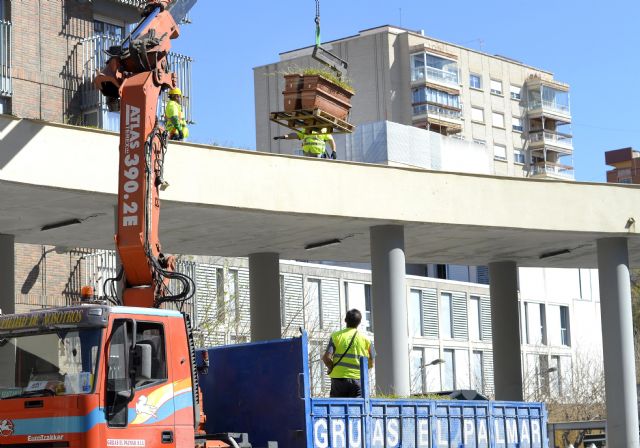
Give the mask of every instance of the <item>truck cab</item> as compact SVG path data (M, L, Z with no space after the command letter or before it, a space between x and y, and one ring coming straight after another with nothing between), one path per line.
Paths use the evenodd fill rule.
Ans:
M33 445L39 447L194 447L194 430L199 419L194 391L193 350L184 316L177 311L92 304L37 311L31 313L0 316L0 445L27 447Z

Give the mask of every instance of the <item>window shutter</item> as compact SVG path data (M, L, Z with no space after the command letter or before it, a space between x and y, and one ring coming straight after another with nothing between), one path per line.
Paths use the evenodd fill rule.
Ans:
M480 328L481 340L489 342L492 338L491 315L491 307L490 298L485 296L480 298L480 310L481 314L480 318L481 330Z
M462 292L452 292L452 299L453 333L453 339L468 340L468 318L466 294Z
M334 331L340 329L340 312L339 281L336 279L322 279L321 284L321 298L322 304L321 306L323 330Z
M493 355L493 351L483 351L483 367L484 389L484 394L489 395L494 395L494 378Z
M422 304L423 326L424 336L437 339L439 336L438 303L438 298L436 289L422 289Z
M302 275L288 274L284 274L285 313L286 321L282 323L282 327L297 330L299 327L304 326L303 300L303 280Z

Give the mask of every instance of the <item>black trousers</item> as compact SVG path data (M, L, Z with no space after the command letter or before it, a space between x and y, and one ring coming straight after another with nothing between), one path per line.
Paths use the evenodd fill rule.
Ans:
M361 397L361 382L359 379L331 378L331 386L330 397L337 398L356 398Z

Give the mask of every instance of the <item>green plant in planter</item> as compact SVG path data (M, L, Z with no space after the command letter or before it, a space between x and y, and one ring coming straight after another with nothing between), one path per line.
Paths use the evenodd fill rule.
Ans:
M351 81L347 79L340 79L332 72L328 70L318 68L310 67L306 68L302 68L294 66L291 66L281 73L284 75L291 75L295 74L312 76L316 75L321 77L354 94L355 90L351 84Z

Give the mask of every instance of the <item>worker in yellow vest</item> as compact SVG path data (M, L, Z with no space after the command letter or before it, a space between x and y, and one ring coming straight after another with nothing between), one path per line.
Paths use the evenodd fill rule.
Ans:
M330 397L346 397L350 398L361 397L360 357L367 357L369 370L374 367L375 350L373 344L367 337L356 330L362 319L361 311L352 308L346 314L345 321L347 328L334 332L331 337L325 353L322 359L328 370L331 380Z
M327 158L336 159L336 146L332 135L328 132L327 128L315 129L306 129L281 136L274 137L274 140L285 139L298 139L302 141L302 149L304 156L316 158ZM326 150L326 144L328 144L331 150L331 154L328 154Z
M170 140L176 140L181 141L189 137L189 131L184 118L181 102L182 96L182 91L178 88L174 88L168 91L169 99L166 105L165 112L165 118L166 128Z

